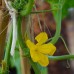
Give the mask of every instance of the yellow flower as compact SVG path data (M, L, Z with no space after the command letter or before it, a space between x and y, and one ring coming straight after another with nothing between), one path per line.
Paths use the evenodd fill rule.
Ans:
M51 43L47 44L43 44L48 40L48 37L46 33L44 32L41 33L34 38L36 39L38 43L36 44L35 44L29 40L26 41L26 43L29 49L30 49L30 53L31 57L34 62L38 62L41 66L45 66L44 67L48 65L49 63L48 55L53 55L56 50L56 47Z

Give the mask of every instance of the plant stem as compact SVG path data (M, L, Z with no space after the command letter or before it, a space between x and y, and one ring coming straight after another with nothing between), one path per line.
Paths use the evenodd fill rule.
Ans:
M28 49L24 40L23 39L21 31L21 26L22 18L19 14L17 18L17 35L19 44L22 50L24 51L24 52L26 56L29 52L29 49Z
M44 10L32 11L31 14L42 13L44 13L57 10L59 9L51 9L49 10Z
M48 56L49 60L59 61L60 60L65 60L74 59L74 55L63 55L59 56Z
M28 0L28 3L25 10L24 8L20 13L23 17L24 16L28 15L31 11L33 7L34 1L35 0Z
M8 63L10 55L10 51L12 42L12 30L11 30L8 42L7 43L5 55L4 60Z
M6 67L5 65L6 68L3 68L6 70L2 70L2 74L9 74L9 70L8 72L9 66L10 54L11 45L12 41L12 28L9 36L9 39L7 43L5 55L4 60L2 60L6 63Z
M62 5L59 1L58 8L56 21L57 26L56 24L56 32L54 37L52 38L51 43L54 44L56 43L60 36L61 28L61 24L62 12ZM61 1L62 0L60 0L60 1Z
M29 61L35 73L36 74L41 74L41 72L37 65L37 63L33 62L31 58L29 58Z
M25 53L26 54L28 49L27 48L27 47L22 38L21 28L21 24L22 18L20 15L18 15L17 20L18 21L17 24L17 28L18 32L17 30L18 35L17 33L18 37L17 35L20 46ZM38 69L37 64L33 62L31 58L28 58L30 63L33 68L35 72L35 74L40 74L40 70Z

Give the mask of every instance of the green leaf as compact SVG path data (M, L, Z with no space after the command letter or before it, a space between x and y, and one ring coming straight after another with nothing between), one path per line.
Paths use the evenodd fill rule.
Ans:
M64 4L62 14L63 14L63 18L68 15L68 9L70 8L74 8L74 0L66 0Z

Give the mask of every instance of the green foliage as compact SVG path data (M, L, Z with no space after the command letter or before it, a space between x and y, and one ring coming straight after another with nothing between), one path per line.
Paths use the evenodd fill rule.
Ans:
M62 12L64 18L66 15L67 17L68 11L69 8L74 8L74 0L66 0L63 7L63 12L62 10L63 14Z
M18 0L14 0L16 1L12 2L12 6L17 10L22 10L24 5L28 4L27 3L27 1L25 0L20 0L22 1Z
M46 0L46 1L54 3L58 2L60 0Z
M30 54L28 53L30 53L28 48L27 48L26 44L23 40L23 39L22 35L21 30L22 16L30 15L29 14L31 11L33 7L34 0L15 0L12 2L12 6L19 12L17 13L20 13L17 17L16 21L17 19L17 31L18 35L17 33L18 41L17 47L19 48L19 45L21 47L23 51L26 56ZM48 2L51 4L51 8L56 10L54 11L53 12L54 17L56 21L57 26L56 24L56 32L54 36L51 41L52 44L55 44L58 40L60 36L61 28L61 20L63 16L64 18L67 14L68 8L73 7L74 6L73 1L74 0L68 1L70 0L47 0L47 2ZM16 67L17 71L17 74L21 74L21 66L20 62L21 60L20 59L19 50L15 48L15 52L14 57L10 57L10 51L12 39L12 33L10 36L9 43L8 41L7 45L8 43L5 57L4 59L6 64L7 63L8 68L10 65L11 63L11 67ZM29 62L34 70L35 72L35 74L49 74L47 72L47 68L42 67L36 63L32 61L33 60L29 57L31 56L28 56ZM52 60L61 60L66 58L67 59L74 58L74 56L72 55L66 55L65 57L63 56L64 57L60 56L61 57L55 56L56 57L52 56L49 56L49 59ZM63 11L63 15L62 13ZM10 60L10 64L9 63ZM7 68L6 66L5 68Z
M20 13L22 16L27 15L31 12L33 7L34 1L35 0L28 0L28 4L27 2L26 6L24 5L23 9Z
M31 11L33 7L34 1L35 0L14 0L12 3L13 8L15 8L20 14L20 15L24 16L28 15Z
M61 0L62 8L62 16L63 18L68 15L68 9L70 8L74 8L74 0ZM53 10L54 9L58 7L56 7L58 4L59 0L45 0L50 3Z

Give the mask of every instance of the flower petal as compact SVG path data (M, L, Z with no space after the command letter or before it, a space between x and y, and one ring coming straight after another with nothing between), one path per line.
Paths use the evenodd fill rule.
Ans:
M41 33L34 38L37 40L37 43L38 41L37 45L41 45L42 44L48 40L48 37L46 33L44 32Z
M50 44L46 44L39 46L38 51L44 54L53 55L56 50L56 48L53 44L49 43Z
M30 50L30 54L33 61L36 62L40 59L38 55L38 53L39 52L35 51Z
M34 62L38 62L40 65L45 67L46 66L49 64L49 61L47 56L37 51L32 51L30 50L31 57Z
M29 49L30 49L34 50L35 48L35 44L29 40L27 40L26 43Z
M38 53L38 55L40 59L39 61L38 59L38 63L42 66L46 67L49 63L48 57L45 55L41 53Z

